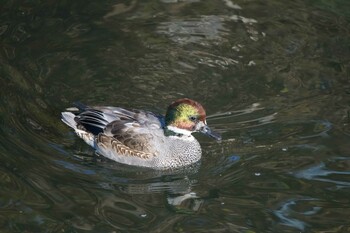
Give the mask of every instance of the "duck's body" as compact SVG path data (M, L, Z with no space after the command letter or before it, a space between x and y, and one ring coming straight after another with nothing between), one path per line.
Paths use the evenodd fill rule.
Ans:
M82 138L89 145L96 149L97 153L118 162L130 165L148 167L156 169L161 169L174 168L188 165L197 162L201 157L201 148L199 143L190 133L199 131L219 139L219 136L211 131L206 124L205 119L205 112L202 106L198 103L192 100L186 99L181 99L169 106L166 116L157 115L151 112L139 110L128 110L117 107L90 107L79 104L76 112L62 112L62 121L75 130L78 136Z

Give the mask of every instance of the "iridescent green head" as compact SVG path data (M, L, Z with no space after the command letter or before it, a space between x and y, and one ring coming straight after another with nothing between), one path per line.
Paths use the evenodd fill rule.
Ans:
M207 125L206 120L206 113L202 105L195 101L190 99L185 98L177 100L170 105L167 110L165 118L165 122L167 129L172 131L178 134L185 134L189 135L193 132L200 132L219 140L222 138L218 133L213 132Z

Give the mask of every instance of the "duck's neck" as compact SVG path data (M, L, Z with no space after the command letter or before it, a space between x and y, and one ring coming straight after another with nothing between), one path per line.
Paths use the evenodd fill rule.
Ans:
M164 130L165 135L168 136L186 137L192 137L191 132L192 134L192 132L185 129L181 129L173 126L166 126Z

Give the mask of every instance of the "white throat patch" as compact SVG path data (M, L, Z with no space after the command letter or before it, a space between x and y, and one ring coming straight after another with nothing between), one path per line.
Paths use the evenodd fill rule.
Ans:
M168 129L176 133L181 134L188 136L192 136L191 135L192 132L188 130L184 129L182 129L172 126L167 126Z

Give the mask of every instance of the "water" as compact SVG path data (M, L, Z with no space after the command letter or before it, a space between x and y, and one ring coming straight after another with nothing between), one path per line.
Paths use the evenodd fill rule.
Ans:
M330 1L235 1L165 0L133 1L4 1L0 7L0 78L1 82L0 127L0 232L263 232L350 232L349 210L350 164L350 128L349 35L350 3L344 0ZM199 100L206 108L209 115L208 123L223 135L224 140L220 144L197 134L204 152L202 162L189 169L170 172L160 172L124 166L97 156L60 121L60 112L77 100L90 104L141 108L162 113L169 103L182 96Z

